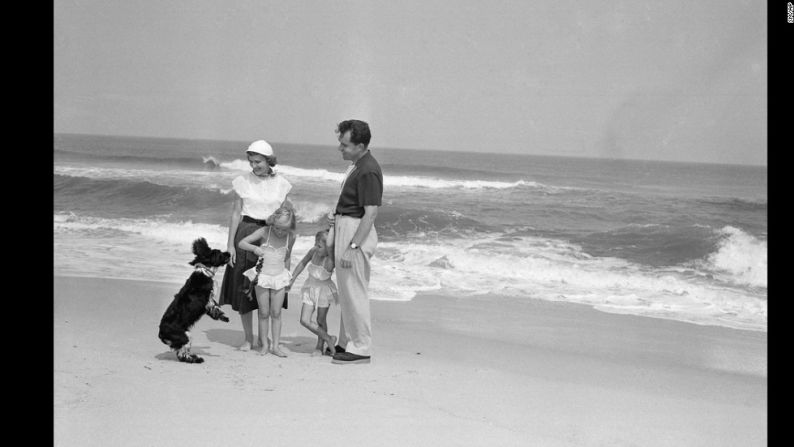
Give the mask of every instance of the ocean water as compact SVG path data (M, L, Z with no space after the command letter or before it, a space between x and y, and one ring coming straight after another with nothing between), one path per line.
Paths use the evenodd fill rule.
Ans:
M381 148L373 144L373 153L384 171L384 194L376 225L380 240L370 284L373 300L408 300L424 292L462 297L484 294L583 303L600 310L760 331L767 331L767 169L763 167L553 157ZM59 275L138 279L181 283L190 272L190 241L204 236L214 248L225 248L232 201L231 180L250 169L243 153L249 142L119 137L54 134L54 274ZM313 244L313 234L327 224L326 214L333 209L347 162L341 159L332 133L327 146L276 144L279 171L294 185L290 196L297 209L299 236L293 250L293 267Z

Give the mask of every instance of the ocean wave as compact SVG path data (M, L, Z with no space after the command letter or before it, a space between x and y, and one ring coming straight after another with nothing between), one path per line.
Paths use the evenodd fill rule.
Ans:
M700 199L698 202L709 205L715 205L727 208L733 211L762 212L767 210L767 201L762 199L756 200L751 200L735 198L708 198L704 199Z
M89 154L61 149L54 149L53 153L55 160L83 161L90 162L114 162L127 164L131 166L140 165L156 165L160 166L167 165L173 167L193 168L212 167L213 161L217 164L217 159L214 155L202 156L175 156L147 155L143 154L135 155L105 154Z
M699 265L719 278L728 282L756 287L767 288L768 271L767 267L768 257L767 241L756 238L733 226L726 226L716 231L720 238L715 252L712 253Z
M218 184L230 185L235 175L216 171L192 171L168 169L154 169L84 166L63 166L55 165L54 170L55 176L76 177L92 180L126 180L132 182L147 182L167 186L187 186L218 191L224 190Z
M754 330L766 330L767 307L765 292L755 293L714 283L706 278L646 267L617 258L595 257L586 253L577 245L554 239L524 237L509 241L495 235L435 244L404 243L382 243L373 265L373 276L370 284L374 291L393 296L429 291L452 294L456 296L489 293L588 304L603 310L674 319L701 324L715 324Z
M380 300L410 300L419 293L432 292L461 297L486 293L588 304L605 311L626 313L764 331L767 317L766 291L730 286L701 275L694 275L669 269L655 269L617 258L591 256L581 246L566 241L539 237L517 236L506 238L500 233L476 233L464 238L405 238L399 241L382 241L372 261L371 297ZM137 260L135 275L145 274L160 278L173 273L161 271L165 265L173 265L174 277L181 277L186 251L193 238L203 236L214 246L225 246L227 228L221 225L200 224L188 221L175 223L146 219L98 219L57 213L55 218L56 272L114 275L125 275L124 262L112 262L113 254L102 241L109 241L119 259L133 257ZM313 236L298 236L293 252L293 266L313 244ZM725 228L727 246L748 246L741 233ZM715 266L733 263L718 257L713 260ZM100 263L82 262L98 256L104 260Z
M107 212L118 210L121 215L130 214L134 217L158 215L194 216L199 212L215 216L212 221L224 221L229 218L225 214L231 207L231 189L225 189L214 183L206 183L193 186L168 186L150 182L127 179L115 180L54 175L54 182L56 211L88 212L92 210ZM382 236L397 237L413 233L451 233L484 228L480 223L456 211L410 209L397 206L388 206L380 209L377 224ZM321 202L292 197L298 223L320 224L335 207L335 201Z
M225 189L216 184L203 184L192 187L178 186L167 186L143 181L121 180L101 180L55 175L54 180L56 210L62 211L79 211L100 210L111 213L115 208L126 214L132 213L138 216L151 215L195 215L197 211L205 210L225 221L229 217L222 214L230 210L231 200L231 189ZM293 200L296 212L296 218L299 223L319 223L330 212L335 204L314 202L309 200Z
M99 277L106 278L139 279L144 278L148 281L159 281L179 283L184 281L185 274L193 268L187 264L193 257L191 250L192 241L201 237L205 238L211 247L226 250L228 227L189 221L171 222L160 219L102 218L78 215L74 213L55 213L54 218L54 269L56 275ZM292 251L295 257L302 257L314 244L314 236L298 236ZM217 277L223 277L222 268Z
M158 242L171 243L181 246L188 245L196 238L203 237L213 246L223 247L225 250L228 234L228 227L220 225L201 223L195 223L191 221L171 222L160 219L104 218L78 215L74 213L55 213L54 218L54 232L56 236L63 233L76 231L101 232L111 231L141 235Z
M384 186L392 187L436 189L448 189L452 188L473 190L488 189L505 189L521 187L554 190L562 188L544 185L533 181L521 180L510 182L487 180L442 179L433 177L384 175ZM289 178L310 179L314 181L325 181L339 183L343 180L344 176L342 172L333 172L323 169L307 169L284 165L278 165L273 169ZM219 163L222 168L240 171L250 171L250 164L244 160L233 160L235 161Z
M416 238L442 235L449 236L469 234L474 231L487 231L491 228L476 220L466 216L458 211L438 209L428 210L419 210L392 205L387 207L382 207L378 212L377 228L380 236L397 238L407 236Z
M208 183L191 186L167 186L147 181L94 179L56 175L53 178L55 193L55 207L61 211L86 211L95 210L112 213L116 209L122 214L132 214L136 216L157 215L193 215L201 211L224 221L229 218L223 214L229 211L231 204L231 189L225 189L214 183ZM298 222L315 223L330 210L330 205L298 200L294 202Z
M442 166L427 164L411 164L389 163L381 163L381 167L385 172L417 174L421 176L436 176L440 175L445 178L486 178L490 180L499 179L503 179L506 177L521 177L521 174L497 172L493 170L477 169L466 168L447 166Z
M213 156L203 156L202 159L203 164L207 166L212 169L214 169L220 166L220 161Z
M319 203L311 201L293 200L292 202L295 208L295 212L298 222L311 223L317 223L324 222L327 218L328 214L332 212L335 207L335 203Z
M54 175L54 206L56 211L95 212L115 215L136 217L156 215L184 215L193 216L200 212L206 215L218 214L217 210L226 210L230 208L230 198L227 194L206 184L191 186L170 186L144 181L129 179L94 179Z
M688 224L630 223L620 227L601 232L590 233L573 239L583 246L589 253L599 256L607 256L618 257L651 266L672 266L701 259L713 251L716 243L716 238L710 226Z
M250 165L246 160L220 161L213 156L202 156L190 165L193 169L177 169L92 166L70 166L56 165L54 170L56 175L77 176L96 179L138 179L171 184L179 182L194 183L208 179L218 179L230 182L238 174L250 171ZM536 189L550 193L555 193L567 190L574 190L579 188L553 186L523 179L514 181L447 179L434 177L414 176L384 175L384 187L431 189L458 189L475 191L493 189L502 190L520 188ZM344 177L343 172L334 172L319 168L309 169L280 164L273 169L289 179L307 180L311 182L325 182L340 183Z

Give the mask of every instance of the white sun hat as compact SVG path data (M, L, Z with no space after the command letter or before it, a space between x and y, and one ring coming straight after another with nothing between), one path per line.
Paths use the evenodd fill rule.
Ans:
M268 157L273 156L274 152L270 144L264 140L257 140L250 144L247 149L247 152L251 152L263 155Z

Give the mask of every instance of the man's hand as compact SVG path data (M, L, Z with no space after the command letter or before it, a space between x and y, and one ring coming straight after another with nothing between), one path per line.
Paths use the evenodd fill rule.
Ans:
M358 249L353 249L348 247L343 254L340 260L339 265L340 268L352 268L352 259Z

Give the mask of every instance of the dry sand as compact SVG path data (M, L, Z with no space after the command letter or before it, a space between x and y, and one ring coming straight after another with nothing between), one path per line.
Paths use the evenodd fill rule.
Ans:
M193 329L193 350L207 360L199 365L182 364L157 337L159 319L180 284L85 278L54 277L54 445L59 446L331 446L757 446L767 445L767 334L599 312L586 306L492 296L457 298L421 295L410 302L372 302L375 349L370 365L334 365L327 356L310 357L316 338L298 323L300 303L296 293L290 296L290 308L283 313L282 343L288 359L234 349L243 339L239 316L224 305L230 324L202 318ZM338 331L339 308L332 308L328 318L332 335Z

